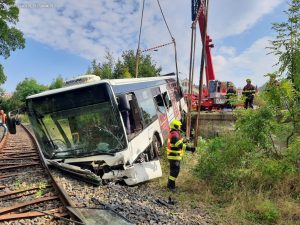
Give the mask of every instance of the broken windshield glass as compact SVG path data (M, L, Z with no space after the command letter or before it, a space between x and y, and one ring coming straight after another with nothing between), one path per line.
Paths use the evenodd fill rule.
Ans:
M102 154L112 155L117 152L124 150L126 146L126 142L123 128L119 116L113 108L112 104L109 102L103 102L101 103L54 112L50 112L36 117L38 123L36 124L42 132L40 132L42 141L50 158L72 157L89 155Z

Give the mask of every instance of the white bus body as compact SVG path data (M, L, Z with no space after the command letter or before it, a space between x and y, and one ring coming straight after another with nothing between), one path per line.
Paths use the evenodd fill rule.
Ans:
M48 91L27 97L26 101L29 117L33 130L41 148L46 162L96 184L100 184L103 180L118 179L124 180L128 185L132 185L161 176L162 172L158 158L160 149L167 137L169 129L169 122L175 118L181 119L181 111L186 109L181 90L177 85L175 76L167 76L163 77L139 78L94 81L89 83L78 84L78 77L74 85Z

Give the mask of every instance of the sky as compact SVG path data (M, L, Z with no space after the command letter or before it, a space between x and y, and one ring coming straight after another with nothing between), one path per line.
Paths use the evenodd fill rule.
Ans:
M7 92L13 92L17 84L27 77L36 79L40 84L48 85L59 75L66 79L85 74L90 63L94 58L103 63L106 51L110 51L116 59L120 58L123 51L132 49L136 51L137 47L142 6L142 0L35 0L15 0L20 9L19 22L16 27L23 32L26 39L26 49L17 50L7 59L0 58L0 62L4 67L7 80L3 87ZM245 86L245 78L251 78L254 85L262 86L267 79L264 74L275 71L276 56L268 54L266 46L270 46L269 41L274 39L276 34L271 28L273 22L281 22L287 20L283 12L287 7L286 0L210 0L208 19L208 33L213 40L215 46L212 50L213 61L216 79L223 81L231 81L238 87ZM160 0L161 6L177 46L178 66L181 78L186 78L189 73L191 37L191 0ZM141 50L171 42L171 38L164 23L156 0L145 0L145 7L143 24L141 36ZM156 64L162 67L162 74L175 72L175 59L173 44L148 53ZM195 79L199 79L199 67L201 55L201 46L199 28L197 26L197 36L195 74Z

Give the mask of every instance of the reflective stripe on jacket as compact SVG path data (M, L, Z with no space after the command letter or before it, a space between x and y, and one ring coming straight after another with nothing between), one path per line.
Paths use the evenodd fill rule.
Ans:
M254 95L256 91L254 86L251 84L249 85L244 86L242 94L246 96Z
M169 134L168 142L167 147L167 158L170 160L181 160L183 156L186 149L186 145L184 144L179 131L175 130L171 130Z

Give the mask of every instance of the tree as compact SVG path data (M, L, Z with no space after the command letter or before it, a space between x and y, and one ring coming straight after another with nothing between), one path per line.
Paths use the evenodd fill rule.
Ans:
M156 68L158 67L157 66L152 60L151 56L149 55L145 55L141 54L140 56L139 63L139 67L138 76L141 77L150 77L157 76L159 75L161 71L161 67ZM122 56L124 65L128 68L130 74L133 75L135 74L136 62L136 58L135 54L133 50L131 50L123 52Z
M296 51L294 55L294 61L295 67L294 72L295 70L294 79L294 84L297 90L300 91L300 51Z
M288 79L295 83L296 79L298 84L299 80L298 76L300 75L299 57L300 51L300 0L290 0L289 5L289 9L286 11L284 11L288 18L286 22L277 23L273 23L272 29L276 31L277 35L275 40L271 41L271 47L268 48L271 49L271 52L279 57L279 62L275 65L279 65L279 69L278 71L280 75L286 74Z
M36 80L32 78L26 78L16 86L16 90L13 95L10 99L10 104L9 104L11 109L21 108L21 107L25 106L25 103L26 97L30 95L39 93L48 89L47 86L39 84L38 84Z
M99 63L97 63L96 59L93 59L91 63L91 65L88 69L86 73L87 74L91 74L101 77L102 72L101 69L101 64Z
M87 69L87 74L93 74L99 76L103 79L110 79L129 78L133 77L135 73L136 62L136 58L133 49L128 51L124 51L121 59L118 59L116 64L111 52L107 51L105 57L106 61L103 63L98 63L95 59L91 62L91 66ZM157 66L152 60L150 55L141 55L139 62L139 77L146 77L157 76L160 74L161 68L157 68Z
M102 78L105 79L112 79L113 77L114 64L114 59L112 54L107 48L105 57L106 61L102 64Z
M64 80L62 76L60 74L58 77L54 79L52 83L51 83L49 87L50 91L51 89L55 89L63 87L64 83Z
M102 64L97 62L96 59L93 59L90 66L87 71L86 74L93 74L102 78L103 79L112 79L113 77L114 60L112 54L108 51L110 50L106 50L106 54L105 57L106 61L103 63Z
M131 78L132 76L132 75L129 71L128 67L124 65L124 64L119 58L118 61L115 66L114 71L113 77L116 79L123 78Z
M15 51L16 49L20 49L25 47L25 40L21 31L17 29L12 25L15 25L18 21L19 10L18 8L15 4L15 0L7 0L5 1L1 1L0 4L0 31L1 29L0 36L0 55L2 55L5 59L9 57L11 51ZM4 73L2 65L0 65L0 84L2 84L6 81L6 77Z
M6 79L6 77L3 69L4 69L2 65L0 63L0 84L1 84L5 83Z

